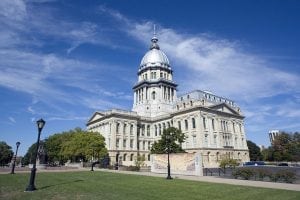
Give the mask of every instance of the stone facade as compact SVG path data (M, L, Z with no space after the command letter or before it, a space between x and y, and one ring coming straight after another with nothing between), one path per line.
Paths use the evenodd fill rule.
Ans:
M203 167L217 167L220 160L224 157L228 157L240 160L241 162L249 161L249 156L244 127L244 118L239 107L231 100L213 94L209 92L198 90L190 92L177 98L177 85L173 80L172 70L167 57L160 49L158 45L156 36L153 36L150 49L143 58L138 73L138 82L133 86L134 96L133 107L132 111L127 111L115 109L103 112L98 111L94 113L87 123L87 130L98 132L105 137L107 147L112 164L117 163L124 165L133 165L138 153L146 158L145 164L150 166L150 152L151 146L155 141L159 140L164 129L171 127L176 127L186 134L187 138L183 145L183 149L190 153L201 153Z

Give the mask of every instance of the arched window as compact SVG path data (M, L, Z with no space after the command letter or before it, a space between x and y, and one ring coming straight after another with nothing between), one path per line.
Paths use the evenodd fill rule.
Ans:
M185 130L188 130L188 120L185 120Z
M161 124L159 124L159 135L161 135Z
M178 121L178 129L181 130L181 123L182 122Z
M167 129L166 128L166 126L164 122L163 124L163 130Z
M123 161L126 161L127 154L124 154L123 157Z
M170 122L167 122L167 125L169 129L170 127Z
M131 124L130 127L130 133L132 136L133 132L133 124Z
M234 122L232 123L233 129L233 133L235 133L235 123Z
M204 129L208 128L206 126L206 120L204 116L203 119L203 125Z
M154 90L152 93L152 99L155 100L156 96L156 92Z
M123 127L123 134L127 134L126 133L127 124L124 124Z
M130 161L133 161L134 154L131 154L130 157Z
M117 134L119 134L120 128L120 123L117 123L116 126L116 130Z
M196 125L195 118L192 118L192 128L195 129L196 127Z

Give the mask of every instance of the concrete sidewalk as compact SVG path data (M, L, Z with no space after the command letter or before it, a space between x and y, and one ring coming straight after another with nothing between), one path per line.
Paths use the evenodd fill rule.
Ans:
M256 187L266 188L277 189L291 190L296 191L300 191L300 184L279 183L271 182L256 181L248 180L230 179L218 177L208 176L195 176L175 175L170 175L175 179L179 179L197 181L205 182L218 183L225 184L238 185ZM116 173L128 174L139 175L147 176L160 177L165 177L168 175L164 174L160 174L148 172L142 172L122 171L113 170L99 169L95 169L95 171L102 171Z

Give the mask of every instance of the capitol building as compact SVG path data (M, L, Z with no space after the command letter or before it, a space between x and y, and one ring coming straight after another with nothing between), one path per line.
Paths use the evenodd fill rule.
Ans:
M244 128L244 117L239 107L232 100L212 94L211 92L199 90L192 91L177 97L177 85L173 80L173 71L167 56L160 48L158 44L158 39L155 34L151 40L150 49L142 59L138 69L138 79L133 88L134 95L132 112L118 109L114 109L106 111L96 111L87 122L87 127L88 131L98 132L104 136L111 161L111 164L117 163L128 166L135 165L135 160L138 154L145 157L145 164L149 166L151 165L150 149L152 144L160 139L164 129L171 127L175 127L181 130L187 137L186 141L182 144L182 148L187 152L199 152L202 157L203 167L218 167L220 160L226 157L236 159L242 162L249 161L249 153L246 141L246 136Z

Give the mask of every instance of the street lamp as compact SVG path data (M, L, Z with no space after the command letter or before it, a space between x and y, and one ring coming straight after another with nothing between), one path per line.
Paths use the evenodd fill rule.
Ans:
M92 152L93 150L91 163L92 165L91 166L91 170L89 171L94 171L93 167L94 169L94 156L95 146L92 146Z
M35 180L36 170L36 164L38 149L39 148L40 136L42 130L46 122L42 119L41 119L36 122L37 123L38 131L38 137L36 147L36 151L34 153L34 159L33 166L31 170L31 174L29 184L26 189L25 191L32 191L36 190L36 188L34 184Z
M170 174L170 162L169 158L170 150L170 139L171 139L170 135L166 135L166 142L167 148L168 162L168 167L167 165L168 171L168 175L166 179L172 179L171 175Z
M13 158L13 162L12 167L11 174L16 174L14 172L15 168L15 164L17 156L18 149L20 144L22 143L18 142L17 141L16 146L17 146L15 156Z

